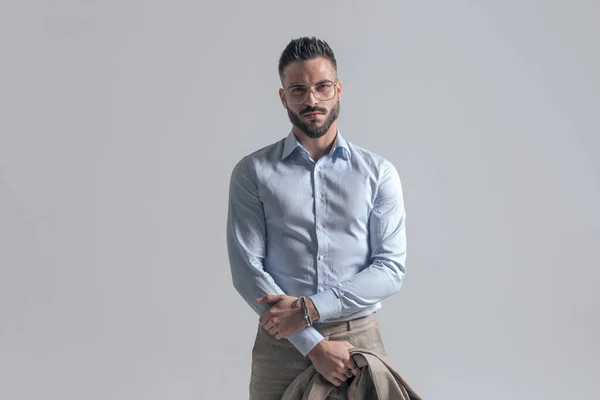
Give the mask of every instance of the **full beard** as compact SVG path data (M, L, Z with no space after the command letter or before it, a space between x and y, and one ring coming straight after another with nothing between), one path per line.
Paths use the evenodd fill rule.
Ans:
M323 122L320 126L310 124L310 125L305 122L299 115L288 109L287 110L289 118L292 124L309 137L312 138L317 138L321 137L326 134L331 126L337 119L339 115L340 111L340 103L339 100L331 110Z

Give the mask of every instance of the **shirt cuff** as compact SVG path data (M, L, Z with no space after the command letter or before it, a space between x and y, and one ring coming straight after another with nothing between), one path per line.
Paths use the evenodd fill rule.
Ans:
M331 289L319 293L308 297L312 300L319 314L319 322L323 322L333 318L340 318L342 310L342 305L340 300L333 290Z
M287 338L302 354L305 357L318 343L325 338L313 327L311 326L306 328L300 332L289 336Z

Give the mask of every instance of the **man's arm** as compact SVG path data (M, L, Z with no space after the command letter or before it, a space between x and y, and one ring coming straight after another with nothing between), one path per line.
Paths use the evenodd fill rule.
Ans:
M227 248L234 287L243 298L257 314L262 315L269 307L265 304L260 304L255 300L266 295L285 294L281 288L276 284L271 275L264 270L263 266L266 244L266 230L263 206L258 194L256 174L248 157L244 157L233 169L230 182L227 224ZM286 337L305 357L324 337L313 327L308 327L299 333Z
M389 161L385 160L382 167L375 202L369 221L369 231L371 254L370 265L353 277L332 287L326 291L310 296L322 320L347 316L373 305L397 292L400 288L405 271L406 245L405 220L405 213L403 197L400 179L396 169Z

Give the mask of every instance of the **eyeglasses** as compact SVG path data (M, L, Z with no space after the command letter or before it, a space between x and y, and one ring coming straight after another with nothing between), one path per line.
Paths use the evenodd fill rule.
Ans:
M338 78L333 82L329 80L322 81L312 86L310 91L307 85L292 85L285 89L284 90L287 102L291 104L299 104L304 103L309 92L313 94L315 98L321 101L325 101L330 100L335 97L337 90L337 86Z

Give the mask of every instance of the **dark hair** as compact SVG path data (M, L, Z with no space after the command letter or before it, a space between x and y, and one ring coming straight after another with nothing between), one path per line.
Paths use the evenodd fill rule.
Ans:
M329 45L324 40L318 39L315 37L300 37L302 38L292 39L281 54L279 61L279 74L281 79L283 79L283 72L286 66L294 62L304 61L320 57L327 59L332 63L336 72L337 72L337 63L333 52Z

